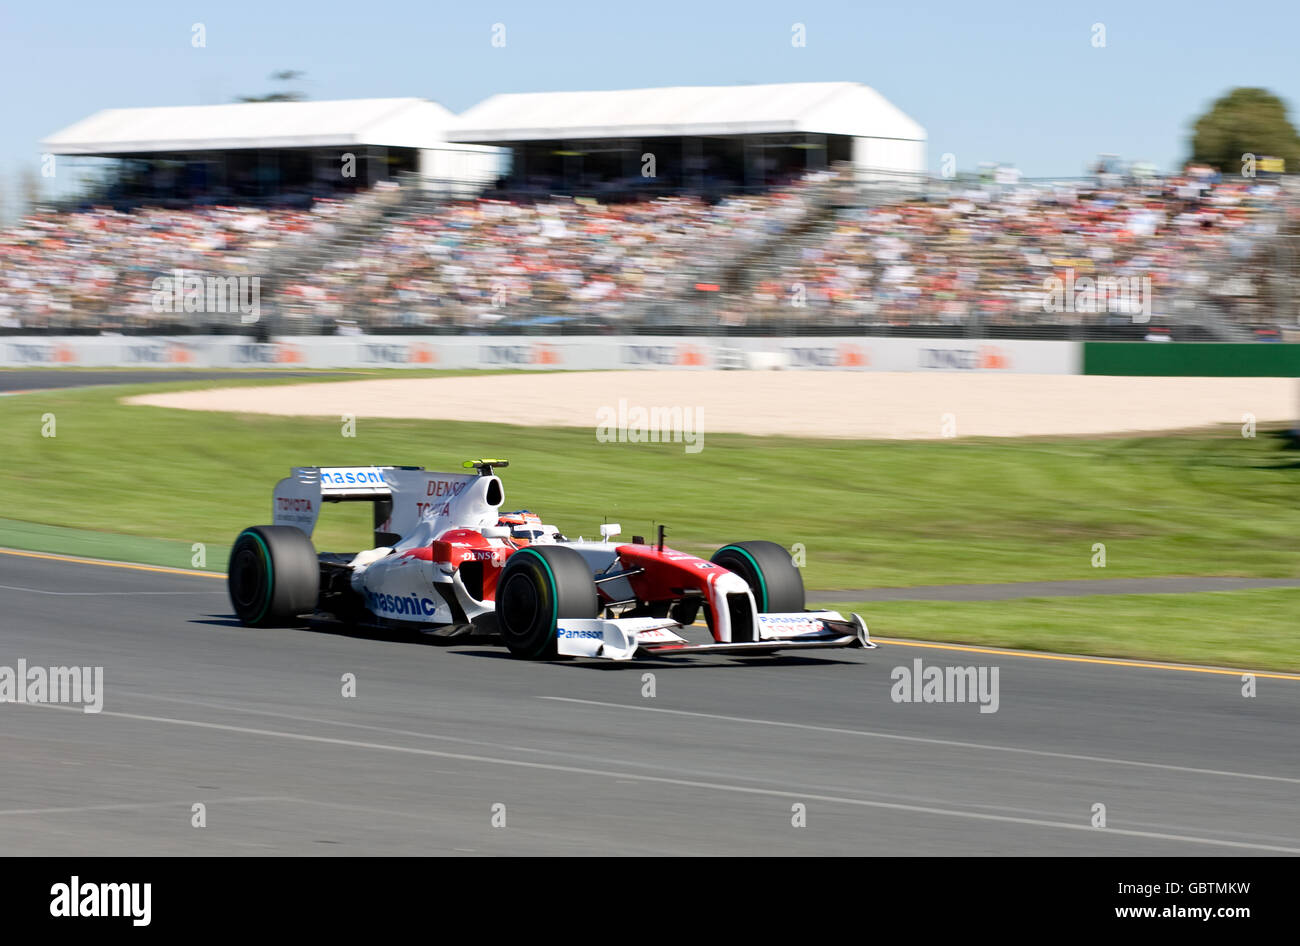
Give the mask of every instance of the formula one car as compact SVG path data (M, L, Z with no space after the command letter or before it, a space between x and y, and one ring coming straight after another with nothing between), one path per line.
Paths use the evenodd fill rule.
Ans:
M485 459L465 462L466 473L439 473L412 466L296 468L274 488L272 525L246 528L234 542L228 569L228 589L236 614L245 626L299 626L305 619L333 619L360 626L416 628L438 636L497 635L513 655L526 658L599 657L622 660L636 655L713 652L760 653L809 648L874 647L861 616L805 610L803 582L787 551L773 542L751 541L725 545L708 560L665 547L663 526L652 544L635 535L630 543L614 543L618 524L601 525L599 540L571 540L527 510L501 512L505 490L494 469L509 466L505 460ZM374 547L357 552L318 554L311 540L322 502L373 502ZM712 641L692 643L687 637L701 612Z

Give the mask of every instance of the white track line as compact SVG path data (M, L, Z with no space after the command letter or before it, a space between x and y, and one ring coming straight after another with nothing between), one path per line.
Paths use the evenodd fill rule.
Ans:
M598 761L604 764L614 763L636 769L661 769L662 765L622 759L603 759L581 753L516 745L491 741L324 718L291 714L271 710L137 692L131 692L130 697L135 699L156 700L230 712L327 726L351 728L400 736L406 736L435 741L471 744L478 747L521 752L584 761ZM1002 805L968 803L969 808L996 811L1012 811L1048 815L1054 813ZM679 768L678 771L693 777L708 778L718 777L720 773L704 770ZM944 805L951 803L948 799L907 794L908 799ZM815 787L800 783L791 783L791 793L807 790L825 791L823 787ZM868 792L877 797L904 797L893 793ZM1151 827L1161 827L1160 823L1134 822ZM749 782L763 782L760 778L742 777ZM305 803L312 800L302 799Z
M539 696L543 700L710 719L732 723L742 723L820 732L986 751L996 751L1087 762L1129 766L1195 774L1300 784L1300 778L1197 768L1168 764L1004 746L864 730L859 730L741 717L736 717L707 713L551 696Z
M111 811L143 810L158 807L181 806L188 808L195 802L193 798L185 800L175 800L66 807L11 809L0 810L0 817L19 815L69 814ZM291 803L300 800L287 796L241 796L235 797L204 800L205 805L270 802Z
M345 747L570 774L777 798L820 801L851 806L1083 832L1099 835L1115 835L1229 848L1300 854L1300 848L1110 827L1102 829L1083 824L879 801L790 790L769 789L722 783L519 760L304 734L148 715L103 711L96 717L109 717ZM51 704L20 704L32 707L81 713L81 708Z
M0 589L50 596L85 596L89 597L110 596L172 596L226 594L225 590L217 589L211 589L199 591L116 591L94 592L73 592L53 591L4 585L0 585Z

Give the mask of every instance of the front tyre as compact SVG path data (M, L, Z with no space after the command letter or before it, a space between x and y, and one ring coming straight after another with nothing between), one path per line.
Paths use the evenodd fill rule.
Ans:
M712 556L711 561L741 576L750 585L759 613L795 613L805 610L805 592L801 576L788 551L777 543L765 541L734 542L721 548Z
M258 526L245 529L234 541L228 567L228 593L237 616L244 625L258 627L279 627L297 625L299 615L315 609L319 588L319 561L310 538L297 528L290 526Z
M530 659L551 659L557 657L556 638L558 621L565 618L592 619L599 615L598 597L591 570L582 555L575 550L564 546L534 545L515 552L506 562L496 589L495 602L498 630L506 646L513 656Z

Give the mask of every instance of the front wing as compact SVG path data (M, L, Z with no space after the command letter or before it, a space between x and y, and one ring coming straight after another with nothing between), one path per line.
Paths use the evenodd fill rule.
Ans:
M562 656L626 660L638 655L663 655L702 653L770 653L778 650L849 647L874 648L865 621L856 613L847 618L835 611L815 611L786 614L758 614L755 640L694 643L681 635L694 629L670 619L645 618L581 619L561 619L557 628L557 653Z

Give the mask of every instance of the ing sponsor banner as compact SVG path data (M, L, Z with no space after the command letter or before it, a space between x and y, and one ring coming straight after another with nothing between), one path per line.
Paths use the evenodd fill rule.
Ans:
M250 368L377 368L517 370L696 370L704 369L996 372L1076 375L1082 371L1082 345L1063 341L842 337L596 336L360 336L339 337L289 336L262 342L239 336L126 337L120 336L0 337L0 367Z

